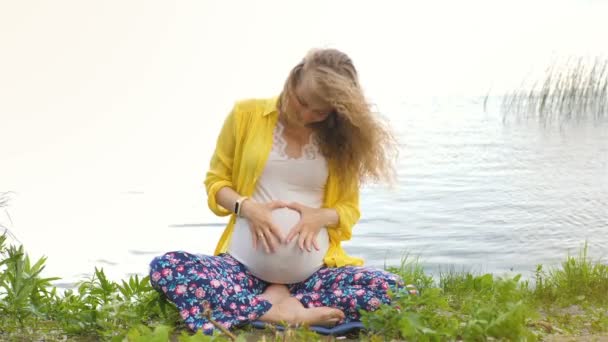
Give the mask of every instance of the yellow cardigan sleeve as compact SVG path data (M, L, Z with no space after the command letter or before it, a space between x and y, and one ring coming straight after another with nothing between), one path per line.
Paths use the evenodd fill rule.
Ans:
M209 168L204 182L208 198L208 205L211 211L219 216L225 216L230 215L232 211L222 207L217 202L216 197L217 193L221 188L226 187L234 188L233 179L232 175L236 141L236 117L237 109L235 105L227 117L226 117L216 143L216 147L211 159Z
M327 227L337 233L338 240L343 241L350 240L352 236L352 231L353 227L358 221L360 217L359 200L359 182L351 182L347 189L341 190L338 201L332 206L336 211L339 217L339 223L336 225Z

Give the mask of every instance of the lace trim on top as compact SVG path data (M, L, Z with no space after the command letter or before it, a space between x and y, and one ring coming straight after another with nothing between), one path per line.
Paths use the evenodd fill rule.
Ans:
M316 136L313 131L310 135L308 143L302 146L301 153L299 157L292 157L288 155L286 151L287 143L285 139L283 134L284 130L284 126L281 122L277 122L276 126L273 133L273 142L272 151L276 153L280 158L287 160L302 160L300 159L312 160L316 159L319 153L318 141Z

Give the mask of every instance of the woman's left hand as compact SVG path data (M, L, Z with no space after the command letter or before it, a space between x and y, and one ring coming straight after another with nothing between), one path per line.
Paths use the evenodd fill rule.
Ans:
M286 239L287 243L291 243L292 239L298 236L298 245L302 251L305 249L309 252L311 252L311 245L318 251L319 247L317 243L317 237L321 229L325 225L325 221L323 209L309 207L299 203L288 203L286 207L300 212L300 220L290 231Z

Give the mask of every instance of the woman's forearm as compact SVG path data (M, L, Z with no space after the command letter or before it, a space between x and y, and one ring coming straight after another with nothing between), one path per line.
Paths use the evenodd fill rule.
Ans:
M242 196L231 188L226 186L222 188L217 192L216 196L216 200L219 205L228 210L234 212L235 202Z
M331 208L321 208L320 210L321 216L325 226L331 226L338 225L339 223L339 216L336 210Z

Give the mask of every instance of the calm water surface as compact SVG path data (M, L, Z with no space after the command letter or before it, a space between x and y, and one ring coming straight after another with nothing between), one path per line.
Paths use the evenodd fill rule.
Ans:
M398 182L393 189L377 186L364 188L361 199L363 217L355 229L354 238L344 246L350 253L364 257L369 265L397 264L404 254L416 255L430 273L450 268L499 273L514 271L529 277L537 264L557 265L568 253L575 254L587 239L592 258L602 258L608 254L608 123L568 123L560 127L542 127L532 122L504 121L492 104L485 112L481 99L433 98L381 107L397 131L403 144L399 160ZM49 256L47 274L64 277L57 284L66 287L90 274L96 266L101 266L113 278L118 279L133 274L146 274L148 263L153 256L171 250L179 249L211 254L225 221L212 215L207 208L203 188L194 186L190 188L178 187L173 190L142 189L118 193L65 188L73 199L56 203L54 194L47 192L18 193L10 209L14 221L13 230L34 256L45 255Z

